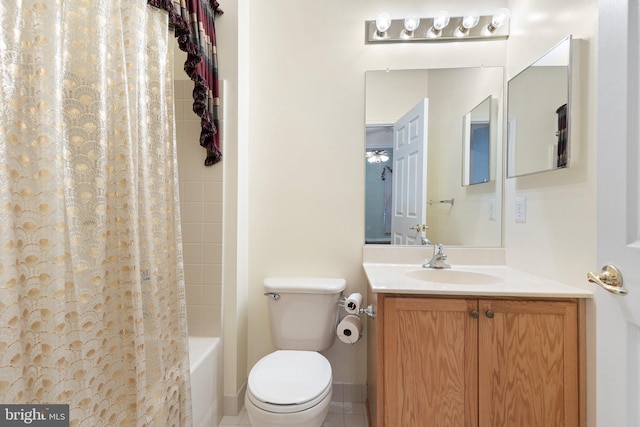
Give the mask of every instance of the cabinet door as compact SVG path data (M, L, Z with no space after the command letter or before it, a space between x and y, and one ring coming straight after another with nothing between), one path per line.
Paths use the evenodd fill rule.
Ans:
M384 394L384 426L392 427L443 426L477 426L477 321L470 313L477 309L477 300L386 297L384 304L383 380Z
M573 302L479 300L479 427L519 426L546 427L572 427L578 425L579 406L578 393L578 378L579 370L578 355L577 304Z

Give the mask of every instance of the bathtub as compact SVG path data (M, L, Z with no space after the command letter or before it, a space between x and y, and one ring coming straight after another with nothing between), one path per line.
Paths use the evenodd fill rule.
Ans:
M193 418L193 427L216 427L222 416L222 355L221 342L219 338L199 337L189 337L188 342L191 379L191 383Z

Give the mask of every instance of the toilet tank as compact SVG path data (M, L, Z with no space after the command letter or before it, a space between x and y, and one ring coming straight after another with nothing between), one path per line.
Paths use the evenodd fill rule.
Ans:
M338 301L342 292L346 286L346 280L341 278L265 278L264 283L265 295L269 295L268 302L272 342L278 349L320 351L329 348L334 342L338 311Z

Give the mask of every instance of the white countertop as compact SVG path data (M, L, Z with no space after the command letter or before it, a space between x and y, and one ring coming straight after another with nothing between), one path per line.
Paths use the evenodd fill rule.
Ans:
M488 279L482 284L459 284L420 280L411 277L406 274L414 271L429 270L429 274L437 274L438 270L430 269L422 269L421 265L415 264L363 263L363 265L371 290L377 293L394 293L436 295L533 297L544 298L592 298L593 294L589 291L540 277L501 265L453 265L451 269L442 271L467 272L490 275L478 277Z

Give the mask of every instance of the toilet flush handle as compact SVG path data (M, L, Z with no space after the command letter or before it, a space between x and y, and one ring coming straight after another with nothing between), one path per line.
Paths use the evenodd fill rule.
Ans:
M272 292L267 292L263 294L266 296L272 297L271 298L276 301L280 299L280 295L278 293Z

